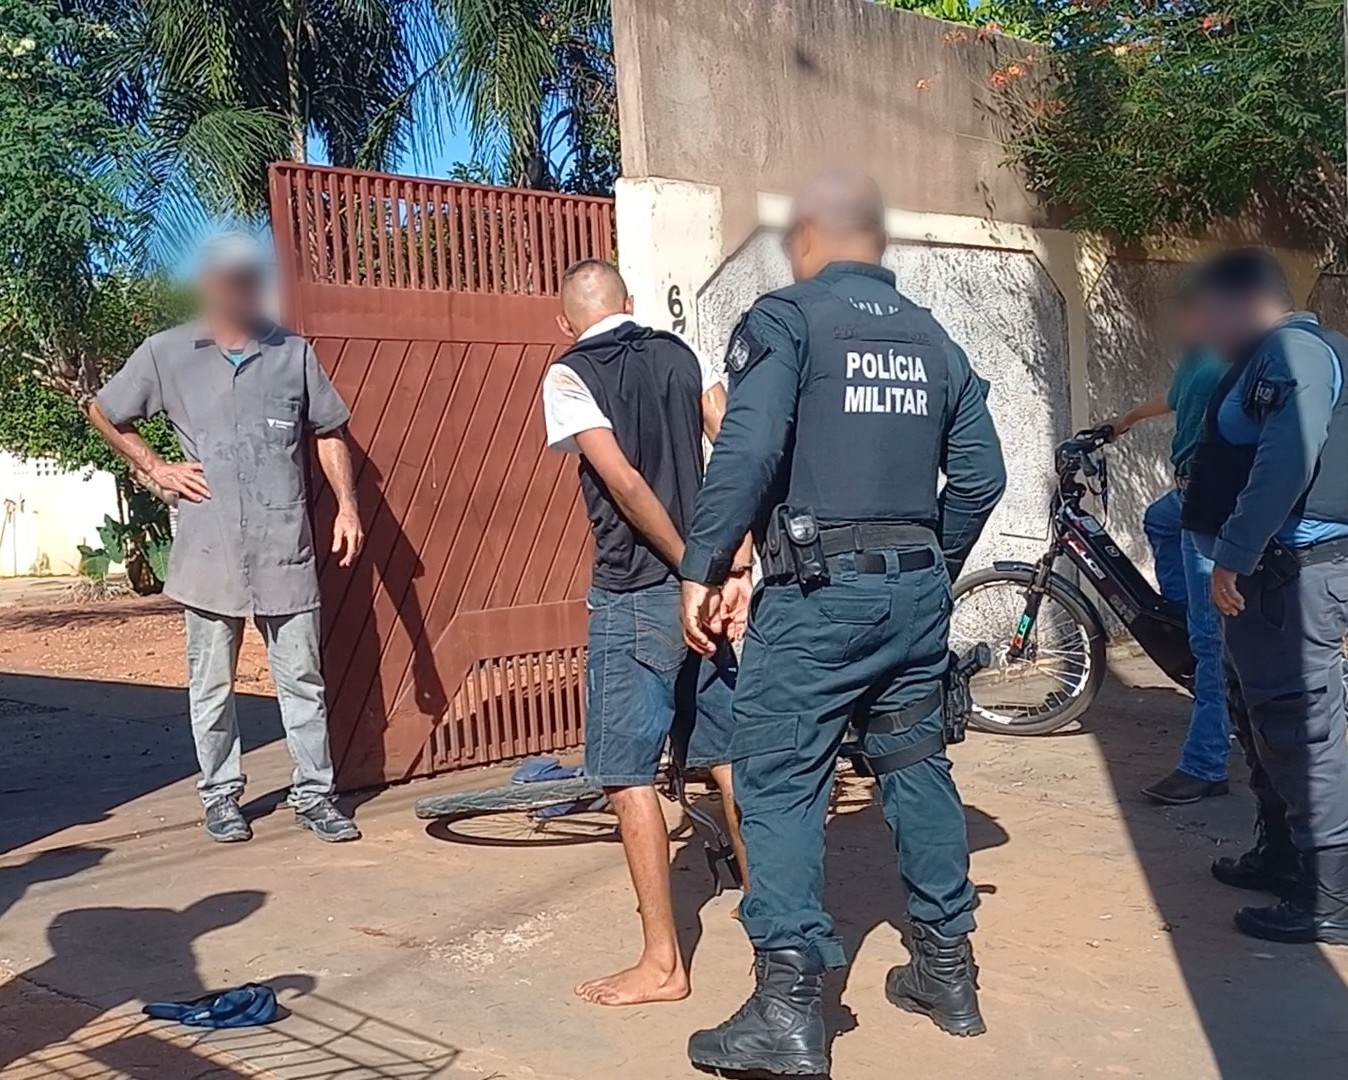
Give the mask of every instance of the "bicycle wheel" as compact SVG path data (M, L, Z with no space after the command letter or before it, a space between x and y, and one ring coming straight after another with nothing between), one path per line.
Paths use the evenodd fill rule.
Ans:
M1036 571L1027 567L1006 570L986 569L957 582L951 625L951 649L960 654L980 641L989 644L994 663L977 674L971 682L973 705L969 726L984 732L1020 735L1040 735L1059 730L1083 714L1099 691L1106 671L1105 638L1098 616L1062 579L1052 575L1032 625L1020 629L1027 613L1027 599ZM1019 657L1011 658L1012 640L1019 631L1025 638Z
M521 813L600 797L604 790L584 776L571 779L530 783L510 784L488 789L428 797L418 801L415 806L416 817L424 820L456 819L502 813Z

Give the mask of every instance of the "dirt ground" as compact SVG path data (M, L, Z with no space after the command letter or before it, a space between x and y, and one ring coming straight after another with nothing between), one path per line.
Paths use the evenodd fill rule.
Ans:
M278 802L290 772L273 699L257 691L239 696L256 840L225 848L202 841L184 693L170 686L182 658L176 618L160 604L130 601L75 618L76 610L0 610L0 663L27 671L0 677L0 1077L176 1079L244 1077L278 1080L687 1080L686 1035L731 1014L750 989L749 948L734 917L735 895L713 898L702 855L670 808L676 843L674 882L683 947L691 959L694 996L679 1004L613 1012L579 1003L570 988L633 959L639 937L620 847L604 825L561 824L543 833L427 830L412 814L417 797L502 781L508 769L469 773L398 787L352 801L366 839L334 849L293 828ZM1169 811L1144 804L1137 788L1172 766L1188 703L1144 662L1124 657L1081 729L1042 739L973 736L953 752L974 851L973 876L982 900L977 944L989 1034L960 1042L887 1005L881 989L887 967L905 960L903 904L890 837L865 783L849 782L828 834L829 899L853 966L828 985L836 1080L891 1080L895 1075L1000 1080L1131 1077L1153 1080L1339 1080L1348 1043L1348 949L1271 946L1239 937L1229 921L1237 905L1261 899L1225 890L1206 873L1209 861L1248 842L1252 808L1242 781L1228 797ZM272 984L290 1015L268 1029L207 1033L146 1021L137 1014L144 1000L182 999L252 980Z
M11 588L8 600L0 596L0 670L73 674L166 687L185 686L184 625L180 607L167 599L130 596L96 602L70 600L67 583L37 582ZM262 640L251 623L247 628L240 654L237 680L240 689L263 694L274 694Z

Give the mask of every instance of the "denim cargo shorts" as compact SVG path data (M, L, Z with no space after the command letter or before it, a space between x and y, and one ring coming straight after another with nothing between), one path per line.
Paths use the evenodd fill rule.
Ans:
M591 587L586 601L589 608L585 772L604 787L646 786L654 782L667 739L673 739L676 749L684 749L686 765L697 769L727 762L732 723L731 703L738 663L732 650L725 645L714 658L702 658L686 648L680 625L680 586L676 580L628 592L615 592Z

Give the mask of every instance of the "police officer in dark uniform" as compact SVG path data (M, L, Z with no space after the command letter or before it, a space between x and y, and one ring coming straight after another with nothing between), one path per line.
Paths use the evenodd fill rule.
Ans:
M821 1002L823 973L844 966L847 958L824 906L824 833L837 753L851 724L858 729L894 835L913 925L913 962L890 972L886 995L898 1007L927 1014L942 1028L959 1036L983 1033L970 942L975 904L964 815L945 750L943 710L951 584L1005 488L1004 464L982 383L932 315L896 291L894 275L880 265L886 242L881 194L871 178L847 169L818 175L798 196L784 242L797 284L761 297L738 324L727 352L730 400L681 563L685 632L692 647L708 653L720 622L717 588L730 572L737 544L752 525L763 564L764 584L754 599L735 701L731 755L751 878L740 916L755 948L756 989L746 1005L721 1027L692 1036L689 1057L700 1069L790 1075L827 1074L828 1052Z
M1196 272L1194 289L1207 336L1231 364L1208 407L1185 501L1183 525L1197 535L1200 548L1214 560L1213 601L1224 616L1227 647L1238 676L1248 716L1240 717L1260 813L1259 844L1238 859L1220 859L1212 873L1226 884L1284 896L1276 907L1246 907L1236 914L1237 927L1248 935L1273 941L1348 943L1348 777L1342 647L1348 621L1348 338L1320 325L1313 314L1294 311L1285 274L1272 254L1243 248L1215 258Z

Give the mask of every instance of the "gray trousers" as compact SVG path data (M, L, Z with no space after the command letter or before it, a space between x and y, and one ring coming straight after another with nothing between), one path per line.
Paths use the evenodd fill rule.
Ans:
M289 803L298 810L305 810L333 793L333 768L329 748L324 687L319 658L319 612L315 610L288 616L257 616L254 621L265 642L294 772ZM245 787L234 693L235 674L245 620L187 608L186 613L186 647L189 675L189 697L192 728L202 776L197 786L204 805L227 796L239 797Z
M1226 620L1226 641L1248 709L1254 754L1267 774L1274 792L1287 804L1287 817L1295 845L1303 851L1348 846L1348 715L1345 702L1343 640L1348 630L1348 558L1302 567L1297 579L1275 587L1254 579L1241 579L1240 586L1246 605L1241 615Z

